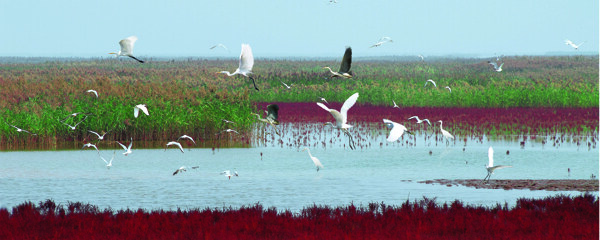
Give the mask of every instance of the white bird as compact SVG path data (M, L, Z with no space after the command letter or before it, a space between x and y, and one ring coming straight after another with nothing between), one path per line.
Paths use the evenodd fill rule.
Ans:
M77 126L83 122L85 119L86 121L87 116L84 117L84 118L73 126L62 121L59 121L69 127L71 130L75 130ZM71 115L74 116L78 113L74 113L74 114Z
M493 156L494 152L492 147L490 145L490 147L488 150L488 154L489 162L487 166L486 165L486 169L488 172L487 176L484 178L483 182L488 182L489 184L489 179L495 170L499 169L513 167L509 165L503 165L493 166Z
M94 93L97 98L98 98L98 94L97 91L91 89L86 91L88 93L92 92L90 93Z
M176 140L178 141L183 138L183 139L187 139L191 140L195 145L196 143L193 138L187 135L183 135L181 136Z
M135 106L134 107L134 117L137 118L139 114L139 111L142 110L145 114L149 116L149 113L147 108L145 104L139 104Z
M280 79L280 81L287 89L291 89L291 87L293 84L288 85L282 81Z
M424 61L424 57L425 56L421 55L416 56L420 58L422 62Z
M394 104L393 108L399 108L400 110L400 107L396 104L394 100L393 99L393 104Z
M96 145L89 143L87 143L83 145L82 150L87 147L89 147L87 148L91 147L97 150L98 155L99 153L99 151Z
M279 107L275 104L271 104L267 106L268 111L266 111L267 113L267 117L265 118L261 118L259 114L254 113L250 113L257 116L257 120L267 123L274 127L276 131L276 134L280 135L279 131L276 125L279 125L278 117L278 113Z
M227 47L223 44L220 43L211 47L210 48L211 50L216 48L219 47L220 47L228 51L229 51Z
M430 82L434 85L434 87L438 88L437 87L437 86L435 82L431 79L428 79L425 84L424 87Z
M577 45L575 44L571 41L567 39L566 41L565 39L565 44L570 46L574 48L576 50L578 50L579 47L585 43L586 42L583 42Z
M260 90L256 86L254 78L248 74L252 74L252 69L254 62L252 51L249 45L247 44L242 44L240 57L239 58L239 65L235 72L231 73L228 71L221 71L218 73L223 73L229 75L227 76L232 76L238 74L242 75L251 79L256 90Z
M187 171L185 166L181 166L180 168L176 170L173 174L173 176L181 172L183 172Z
M349 145L351 149L354 149L354 143L351 136L348 131L348 128L351 128L352 126L347 124L347 113L350 108L355 104L359 96L359 93L355 93L346 100L342 106L339 113L336 109L330 109L322 103L317 103L318 106L329 112L333 116L336 121L335 125L330 122L326 122L325 125L330 125L334 128L340 129L343 132L349 137Z
M221 120L224 121L226 123L235 124L235 122L229 120L223 119Z
M437 121L440 122L440 129L442 133L442 134L445 138L448 142L449 140L447 139L454 139L454 137L447 131L442 128L442 124L443 124L442 120Z
M7 123L7 125L8 125L16 129L18 133L19 132L24 132L34 135L38 135L33 133L32 133L28 131L15 126Z
M227 179L231 179L232 176L236 176L237 178L239 176L238 172L234 170L234 171L233 175L230 170L226 170L224 171L219 174L224 175L227 177L229 178Z
M431 124L429 120L428 119L424 119L422 120L417 116L413 116L409 118L408 119L408 120L412 119L416 119L417 123L418 124L423 122L427 122L430 127L431 125Z
M111 157L110 161L108 161L104 158L101 155L100 158L107 164L106 166L109 170L111 166L112 168L112 162L114 159L116 153L114 150L112 158Z
M101 135L96 132L88 130L88 132L92 133L98 136L98 140L103 140L105 135L109 132L106 132L102 135Z
M229 133L233 132L237 134L238 134L240 133L235 130L231 129L227 129L222 131L221 132L221 133L225 132Z
M448 86L446 86L445 89L448 89L451 94L452 89L451 91L451 88Z
M331 74L331 78L337 77L348 78L352 78L352 72L350 72L351 65L352 59L352 49L349 47L347 47L344 55L339 69L338 72L336 72L332 71L330 67L322 67L329 70Z
M319 97L320 101L325 102L327 104L329 104L325 98L321 97Z
M310 150L311 149L305 148L301 151L307 151L309 156L313 162L316 167L317 171L317 172L321 169L319 168L324 168L324 167L318 158L317 158L313 156L312 155L310 151Z
M130 143L127 147L119 142L117 140L116 142L126 151L123 153L122 154L126 156L127 156L132 153L132 150L131 149L133 141L131 137L131 141Z
M488 65L489 63L492 67L493 65L493 67L496 72L500 72L502 71L502 67L504 63L503 63L498 66L497 62L488 61Z
M139 39L135 36L130 36L130 37L123 39L119 42L121 49L119 52L116 53L112 52L108 54L116 54L117 57L122 56L126 56L134 59L141 63L144 63L144 61L140 60L133 56L133 49L135 42Z
M389 37L382 37L379 41L370 47L370 48L377 47L378 47L385 43L389 42L393 42L391 38Z
M403 135L405 131L408 133L410 133L406 128L404 125L397 123L387 119L383 119L383 121L389 128L390 124L391 126L390 134L387 139L388 142L392 142L396 141Z
M170 141L172 142L168 142L166 145L165 150L166 151L169 146L174 145L178 147L183 154L184 152L184 150L182 146L179 142L174 141Z

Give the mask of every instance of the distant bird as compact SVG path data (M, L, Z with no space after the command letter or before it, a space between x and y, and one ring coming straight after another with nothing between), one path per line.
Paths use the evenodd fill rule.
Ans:
M80 115L82 114L87 116L89 114L80 112L76 112L71 114L70 114L66 117L61 120L58 121L64 122L67 119L73 117L77 117L75 116Z
M278 113L279 107L275 104L271 104L267 106L268 111L267 112L267 117L265 118L261 118L259 114L254 113L250 113L257 116L257 120L264 122L269 124L275 128L277 134L280 135L279 131L275 125L279 125L278 117Z
M427 122L428 125L431 126L431 124L429 120L428 119L424 119L422 120L418 118L420 117L416 116L411 116L413 117L408 118L408 120L412 119L416 119L416 120L418 124L423 122Z
M388 142L394 142L398 140L404 133L405 132L410 133L406 128L404 125L397 123L387 119L383 119L383 122L389 127L391 127L390 133L387 139Z
M8 125L16 129L18 133L19 132L24 132L28 133L32 135L38 135L33 133L32 133L28 131L15 126L7 123L7 125Z
M89 143L87 143L83 145L82 150L87 147L87 148L91 147L97 150L98 155L99 153L99 151L96 145Z
M232 132L238 134L240 133L235 130L231 129L227 129L222 131L221 132L221 133L225 132L230 133Z
M82 122L86 120L87 116L86 115L83 119L74 125L73 126L62 121L59 121L62 123L67 126L72 130L75 130L78 125L82 123Z
M445 89L448 89L451 94L452 89L451 91L451 88L448 86L446 86Z
M211 47L210 48L211 50L216 48L219 47L220 47L228 51L229 51L227 47L223 44L220 43Z
M117 152L113 151L113 155L111 159L109 160L111 161L108 161L104 158L101 156L99 157L107 164L106 166L109 170L111 166L112 168L112 163L114 159L116 153Z
M288 85L282 81L280 79L280 81L287 89L291 89L291 87L293 84Z
M430 81L434 86L435 87L437 88L437 86L435 82L431 79L428 79L425 84L424 87L427 86L427 85Z
M318 158L317 158L313 156L312 155L310 151L310 150L311 149L305 148L301 151L307 151L309 156L313 162L316 167L317 171L317 172L321 169L319 168L324 168L324 167Z
M334 124L330 122L327 122L323 125L329 125L335 128L339 129L346 134L349 138L349 145L351 149L354 149L354 143L352 137L347 130L353 126L347 124L347 113L350 108L355 104L359 96L359 93L355 93L348 98L341 107L340 112L334 109L330 109L322 103L317 103L318 106L329 112L335 119L336 123Z
M416 56L420 58L422 62L424 61L424 57L425 56L421 55Z
M393 104L394 104L393 108L399 108L400 110L400 108L393 99Z
M326 99L322 97L319 97L320 101L325 102L326 104L330 104L326 101Z
M134 107L134 117L137 118L139 114L139 112L141 109L144 113L145 114L149 116L149 113L147 108L145 104L139 104L135 106Z
M566 41L565 39L565 44L570 46L574 48L576 50L578 50L579 47L585 43L586 42L579 43L581 44L576 45L571 41L567 39Z
M498 63L496 62L488 61L488 65L489 64L493 67L496 72L500 72L502 71L502 67L504 63L503 63L498 66Z
M132 150L131 149L133 141L131 137L131 141L130 143L127 147L119 142L117 140L116 142L126 151L123 153L122 154L126 156L127 156L132 153Z
M442 128L442 124L443 124L442 120L437 121L440 122L440 129L442 133L442 134L448 143L449 140L447 139L454 139L454 137L447 131Z
M168 147L173 145L178 147L183 154L184 152L184 150L182 146L179 142L174 141L170 141L172 142L168 142L166 145L165 150L166 151Z
M221 171L221 175L225 175L225 176L229 178L227 179L231 179L232 176L236 176L237 178L239 176L238 172L234 170L234 171L233 175L230 170L226 170L222 172Z
M187 135L183 135L181 136L176 140L179 141L181 139L187 139L191 140L195 145L196 143L193 138Z
M101 135L96 132L88 130L88 132L92 133L98 136L98 140L103 140L105 135L109 132L105 132L105 133Z
M235 124L235 122L229 120L223 119L221 120L224 121L226 123Z
M379 39L378 42L377 42L369 48L378 47L385 43L390 42L390 43L393 42L391 38L389 37L383 37Z
M182 166L178 169L172 174L173 176L181 172L183 172L187 171L186 167L184 166Z
M336 72L332 71L330 67L324 67L324 68L329 70L331 74L331 78L337 77L348 78L352 78L352 72L350 72L351 65L352 59L352 49L349 47L347 47L344 55L339 69L338 72Z
M255 82L254 78L250 76L254 62L252 51L249 44L242 44L240 57L239 58L239 65L235 72L231 73L228 71L221 71L218 73L223 73L228 75L226 76L232 76L238 74L242 75L251 79L255 88L257 91L259 90L256 85Z
M86 91L88 93L92 92L90 93L94 93L97 98L98 98L98 94L97 91L91 89Z
M490 145L490 147L488 150L488 154L489 162L486 168L488 172L487 176L483 179L484 184L485 183L489 183L489 179L495 170L499 169L513 167L509 165L503 165L493 166L493 156L494 152L492 147Z
M116 54L117 58L120 56L126 56L134 59L141 63L144 63L144 61L140 60L133 56L133 50L135 42L139 39L135 36L130 36L130 37L123 39L119 42L121 49L119 52L116 53L112 52L108 54Z

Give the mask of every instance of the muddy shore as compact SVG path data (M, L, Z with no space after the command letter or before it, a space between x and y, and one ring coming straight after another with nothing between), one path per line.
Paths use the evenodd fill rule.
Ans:
M575 180L566 179L540 180L520 179L512 180L490 180L488 184L484 184L481 179L458 179L454 180L444 179L436 179L432 180L418 181L418 183L447 185L449 187L462 185L463 186L488 189L503 189L507 190L514 189L544 190L551 191L579 191L583 192L588 191L599 191L599 180L587 180L583 179Z

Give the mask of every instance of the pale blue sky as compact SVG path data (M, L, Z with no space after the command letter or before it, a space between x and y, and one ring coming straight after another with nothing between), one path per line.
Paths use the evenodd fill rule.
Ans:
M599 4L597 0L566 1L562 0L515 0L493 1L469 0L424 0L420 1L386 0L338 0L338 4L331 4L326 0L218 0L214 1L180 0L160 1L156 0L138 1L107 0L97 1L56 0L48 1L13 1L0 0L0 56L99 57L108 57L107 53L118 50L118 41L131 35L139 37L134 52L139 57L210 57L217 56L238 57L241 43L250 43L255 57L342 57L345 46L352 46L355 56L409 55L423 54L427 56L436 55L463 54L486 56L496 53L510 55L535 55L550 52L576 52L564 44L565 38L577 43L586 41L579 51L599 52ZM370 49L371 45L384 36L390 36L395 42ZM229 48L229 52L222 49L209 50L209 46L222 42Z

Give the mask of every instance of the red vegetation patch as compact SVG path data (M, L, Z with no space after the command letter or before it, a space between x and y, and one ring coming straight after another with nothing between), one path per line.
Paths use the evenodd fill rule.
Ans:
M586 194L576 197L558 196L541 199L519 199L514 208L498 205L494 207L468 206L457 200L450 204L437 204L433 198L412 202L406 202L400 206L389 206L382 203L370 203L367 207L351 205L343 207L310 206L295 214L289 211L278 211L274 208L265 209L259 204L238 209L217 209L164 211L124 210L114 212L110 209L100 210L91 204L68 203L66 208L49 200L38 205L28 202L13 208L11 213L6 209L0 209L0 239L273 239L470 239L599 239L599 212L598 197Z

